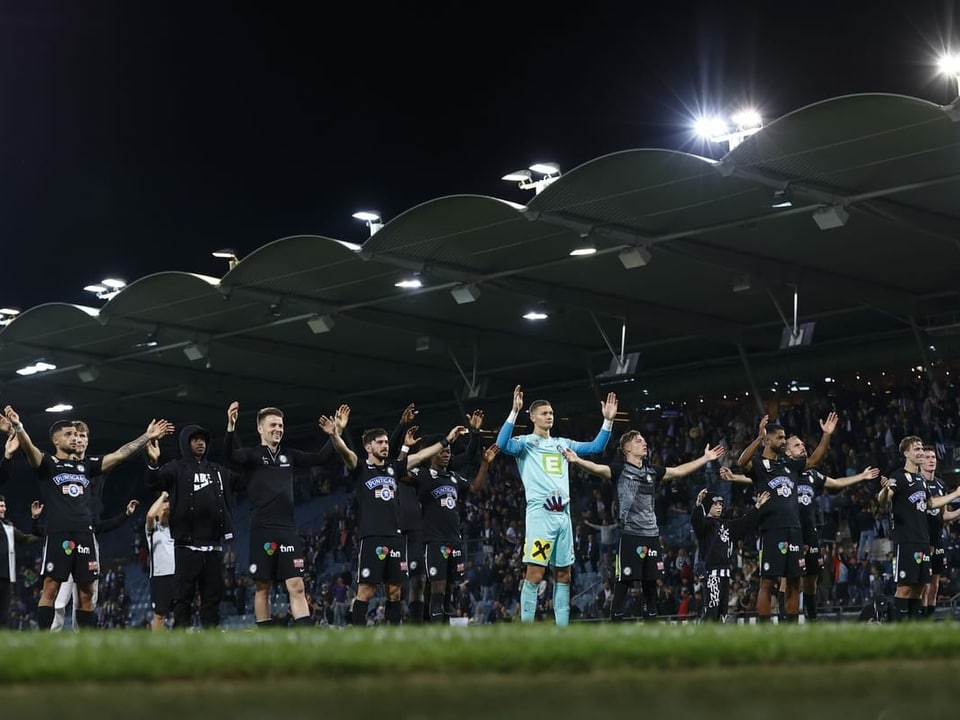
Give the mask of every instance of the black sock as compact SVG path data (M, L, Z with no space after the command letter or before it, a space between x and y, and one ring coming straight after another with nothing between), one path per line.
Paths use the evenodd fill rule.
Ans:
M779 619L782 620L785 618L785 591L777 591L777 598L778 601L777 606L777 614Z
M386 601L384 616L387 624L392 625L400 625L402 617L402 605L400 601Z
M444 594L441 592L439 593L433 592L430 597L430 606L429 610L431 623L438 622L442 622L444 614Z
M645 606L644 618L649 619L653 619L657 617L656 595L657 588L656 581L642 581L642 587Z
M367 624L368 601L360 601L356 598L353 603L352 612L352 623L354 626L365 627Z
M920 598L911 598L908 602L908 614L910 619L919 620L921 616L922 602Z
M909 618L909 598L895 597L894 600L894 619L899 622Z
M49 631L52 625L55 613L55 610L53 606L38 606L37 615L38 629L42 631Z
M763 624L770 623L771 619L770 615L758 615L757 618L758 624Z
M295 618L292 623L296 626L312 626L312 621L311 616L307 615L299 618Z
M816 597L815 593L803 593L804 612L807 618L811 620L817 620L817 612Z
M630 584L626 582L616 581L614 588L614 592L611 604L611 614L610 619L614 622L620 622L623 620L625 600Z
M787 613L789 614L785 614L785 623L796 624L799 622L799 614L791 614Z
M272 628L275 624L273 618L271 618L264 620L256 620L256 627L260 629L268 629Z
M87 611L77 610L76 615L76 620L78 627L89 628L96 628L96 619L94 611Z
M408 612L411 624L422 624L424 617L424 601L411 601L408 605Z

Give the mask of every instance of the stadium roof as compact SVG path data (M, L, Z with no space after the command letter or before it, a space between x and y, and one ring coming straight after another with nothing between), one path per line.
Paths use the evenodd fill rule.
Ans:
M836 98L803 108L771 123L717 161L669 150L637 148L594 159L561 176L523 206L486 196L454 195L426 202L389 221L357 251L332 238L304 235L275 240L246 257L220 279L182 272L161 272L135 281L97 310L57 302L28 309L0 331L0 381L4 398L46 423L43 408L63 400L104 434L122 436L154 416L220 419L228 402L238 398L245 409L276 404L301 423L348 401L361 422L390 422L410 400L439 409L483 404L506 410L513 385L522 384L533 395L593 403L608 383L635 406L651 394L740 392L786 376L821 376L842 368L922 363L928 332L936 334L942 355L960 318L956 273L960 258L960 134L954 110L909 97L873 94ZM780 350L785 323L792 325L796 289L800 322L816 322L812 345ZM640 353L637 371L597 380L620 352L624 327L627 353ZM20 377L15 370L42 359L58 366L53 370ZM415 272L423 284L419 289L395 288L395 283ZM592 242L597 253L575 258L570 250ZM792 201L791 207L772 208L778 190ZM540 322L521 317L531 309L550 315Z

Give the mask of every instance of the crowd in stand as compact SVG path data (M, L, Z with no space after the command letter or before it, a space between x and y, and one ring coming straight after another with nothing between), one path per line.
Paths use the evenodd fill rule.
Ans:
M918 435L935 448L943 468L953 469L953 449L960 446L960 393L953 383L945 383L939 400L924 381L879 392L798 393L787 398L771 413L790 431L812 440L818 433L818 419L835 407L841 419L820 469L831 478L854 475L869 465L887 472L903 464L896 447L902 436ZM524 531L524 493L515 462L502 457L493 462L484 489L467 497L462 512L467 559L463 581L452 590L453 615L473 623L511 622L518 619ZM881 541L891 537L889 510L876 504L879 478L817 497L825 560L818 591L818 605L840 609L865 604L894 592L893 555ZM662 617L696 618L704 605L696 543L690 529L689 516L698 491L704 487L727 498L727 508L737 515L751 502L752 487L722 482L718 463L709 463L705 469L662 487L655 503L662 534L664 573L657 585L657 613ZM730 466L755 435L758 414L748 399L711 407L696 401L673 407L657 407L634 414L629 425L617 423L613 437L632 426L647 438L653 465L674 466L700 456L705 445L723 444L728 450L719 464ZM613 484L570 468L576 556L572 602L572 616L587 619L608 617L612 595L616 530ZM339 628L350 622L349 608L356 588L357 512L348 499L326 514L315 529L301 531L305 549L307 573L304 581L312 624ZM758 585L755 536L739 541L734 557L728 613L735 618L755 613ZM6 624L14 629L35 626L40 574L39 555L29 547L20 553L16 586ZM102 573L98 614L99 627L142 626L142 618L131 618L122 562ZM252 582L230 547L223 558L225 615L245 615L251 611ZM940 598L946 600L960 592L960 533L950 524L945 542L949 571L941 579ZM336 491L343 486L343 471L335 466L310 474L302 500L315 491ZM553 588L549 579L540 589L537 613L550 614ZM593 419L587 418L563 430L570 437L590 437ZM383 621L384 599L380 596L369 604L368 625ZM635 588L628 596L625 615L640 617L642 600ZM275 608L288 604L282 584L276 584L271 598ZM598 462L609 462L618 450L613 441ZM143 540L136 538L132 556L143 561ZM273 616L278 623L287 621L282 610Z

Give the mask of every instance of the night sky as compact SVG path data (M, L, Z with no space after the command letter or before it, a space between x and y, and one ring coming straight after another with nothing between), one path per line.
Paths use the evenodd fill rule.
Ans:
M332 9L325 3L222 3L139 3L63 2L0 3L0 216L3 252L0 304L26 307L54 300L99 304L81 287L110 275L130 280L164 269L222 274L226 267L208 252L229 245L241 256L268 242L290 234L313 233L360 242L367 230L350 216L355 209L377 208L386 220L417 204L447 194L480 193L523 202L529 195L500 180L502 174L538 161L557 161L565 171L606 153L638 147L664 147L717 155L693 140L688 123L698 107L732 110L747 101L758 105L768 121L815 101L842 94L879 91L914 95L940 104L952 100L954 88L931 65L953 35L954 2L576 3L566 12L558 2L447 4L428 11L411 4L376 11L373 3L354 3L352 9Z

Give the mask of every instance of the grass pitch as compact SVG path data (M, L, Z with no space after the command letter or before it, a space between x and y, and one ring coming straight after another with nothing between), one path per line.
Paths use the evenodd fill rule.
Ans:
M953 717L956 679L960 674L960 623L877 625L826 623L806 626L576 625L562 629L551 626L416 627L332 630L312 629L197 633L91 632L76 634L3 633L0 637L0 706L8 717L64 716L83 707L110 713L157 707L173 717L316 718L334 709L355 714L387 712L393 718L600 718L655 714L671 717L737 716L738 720L775 717L916 718L921 708L927 717Z

